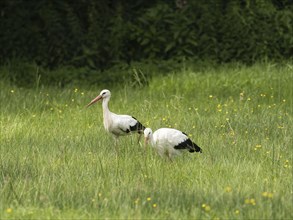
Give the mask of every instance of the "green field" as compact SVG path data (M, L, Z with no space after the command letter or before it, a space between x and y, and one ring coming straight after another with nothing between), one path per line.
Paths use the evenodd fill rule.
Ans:
M116 113L133 115L145 125L155 130L161 127L174 127L187 133L203 150L202 154L184 153L173 162L160 158L150 146L145 152L143 145L138 145L136 136L122 137L119 141L119 151L115 152L114 139L103 128L101 102L87 109L84 106L95 97L104 87L80 87L76 86L61 88L41 87L29 89L16 87L6 82L0 82L0 127L1 131L0 142L0 219L35 219L110 218L225 219L293 219L293 207L292 172L293 150L292 142L293 130L292 110L293 106L293 65L265 63L247 67L236 64L196 70L185 68L178 72L149 79L148 84L140 87L123 86L108 88L112 93L109 109Z

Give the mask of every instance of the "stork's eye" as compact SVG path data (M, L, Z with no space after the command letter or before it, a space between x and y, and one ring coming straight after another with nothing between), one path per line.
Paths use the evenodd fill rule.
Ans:
M106 93L107 92L103 92L102 95L105 95Z

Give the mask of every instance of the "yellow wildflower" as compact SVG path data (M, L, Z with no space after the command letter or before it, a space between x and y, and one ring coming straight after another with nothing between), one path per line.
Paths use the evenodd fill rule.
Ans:
M228 193L232 191L232 188L229 186L228 185L225 189L225 193L226 192Z
M202 207L206 212L207 210L207 212L211 210L211 207L208 205L204 203L203 205L202 203Z
M256 203L255 199L251 198L253 199L245 199L245 204L257 205L256 204Z
M12 213L12 208L7 208L6 211L8 213Z
M255 150L261 149L263 147L259 144L257 144L254 149Z
M208 204L207 206L206 204L205 211L207 211L207 212L211 210L211 208Z
M263 192L262 195L264 197L269 198L273 198L273 193L267 192Z
M138 198L133 202L136 204L138 204L139 200L139 198Z

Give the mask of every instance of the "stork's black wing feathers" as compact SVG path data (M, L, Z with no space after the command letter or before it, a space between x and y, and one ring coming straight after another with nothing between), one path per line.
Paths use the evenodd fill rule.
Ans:
M184 132L181 132L185 135L187 136L189 135Z
M198 145L191 141L191 139L187 138L186 140L180 143L175 146L174 145L174 149L189 149L187 150L191 153L195 152L199 152L202 153L202 150ZM183 132L181 133L185 134L187 137L187 134Z
M131 126L129 127L130 131L138 131L138 133L143 133L143 132L145 128L146 127L142 125L136 118L132 116L132 118L136 120L138 122L133 126Z

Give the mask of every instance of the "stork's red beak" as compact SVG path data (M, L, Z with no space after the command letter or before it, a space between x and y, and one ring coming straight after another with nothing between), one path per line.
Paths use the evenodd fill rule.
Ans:
M90 106L101 99L102 99L102 96L100 95L98 96L89 103L86 107L89 107Z

